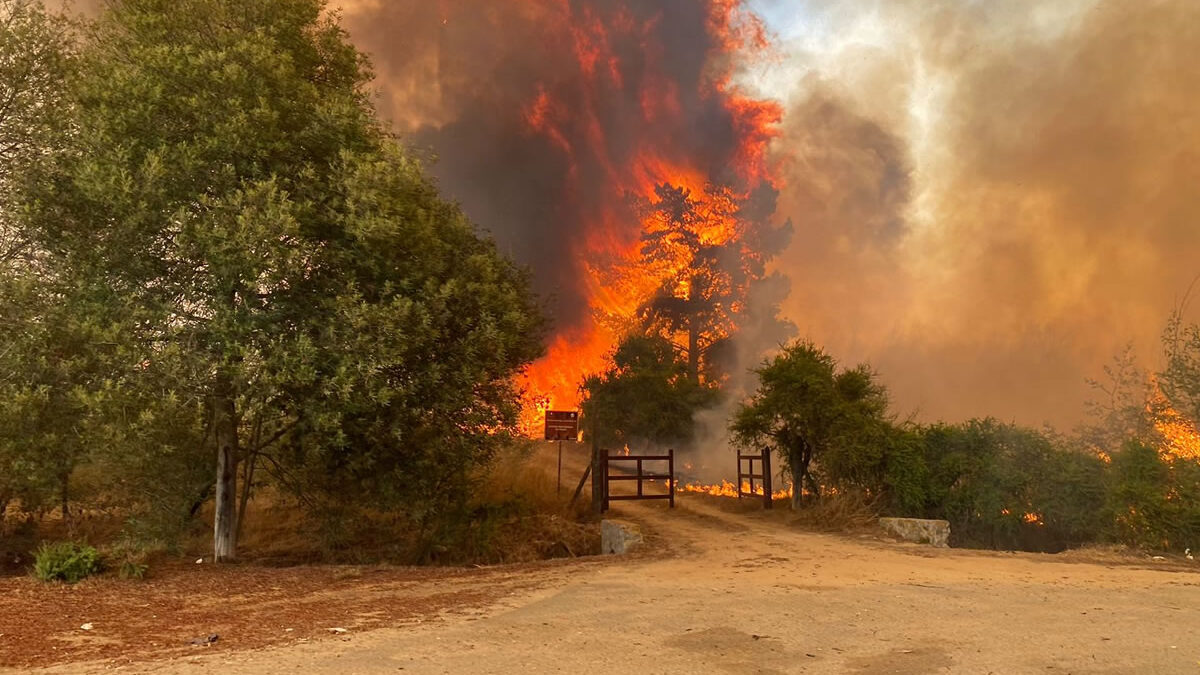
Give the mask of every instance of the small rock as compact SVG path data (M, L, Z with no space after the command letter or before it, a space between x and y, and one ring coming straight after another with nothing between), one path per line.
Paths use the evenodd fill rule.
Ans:
M199 646L207 646L218 641L219 635L214 633L206 636L194 638L188 642L189 644Z
M80 628L81 630L88 631L92 630L94 627L93 623L88 622L81 625Z
M644 539L639 527L634 523L612 519L603 519L601 523L601 549L604 554L625 554L634 550L643 544Z
M203 558L200 558L195 561L196 564L202 564L204 560Z
M334 627L328 629L329 632L335 634L343 634L348 632L348 629L340 627Z
M1157 556L1152 556L1152 558L1150 559L1157 561L1161 561L1165 560L1165 557L1156 555Z
M892 535L905 541L926 544L936 547L943 548L948 547L950 532L950 525L948 521L942 520L916 519L910 518L879 518L878 524L886 534Z

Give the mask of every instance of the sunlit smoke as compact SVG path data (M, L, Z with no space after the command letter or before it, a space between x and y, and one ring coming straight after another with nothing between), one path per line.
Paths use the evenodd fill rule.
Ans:
M797 235L782 264L794 281L787 314L809 335L846 360L868 360L881 371L901 407L929 419L993 415L1030 424L1076 422L1088 393L1085 380L1131 339L1149 368L1155 367L1159 335L1169 313L1200 269L1200 66L1193 55L1200 36L1200 4L1182 0L1139 3L1084 0L1038 5L950 2L762 3L769 15L784 8L800 17L780 41L786 65L760 78L759 86L791 92L779 151L788 161L779 210L795 219Z

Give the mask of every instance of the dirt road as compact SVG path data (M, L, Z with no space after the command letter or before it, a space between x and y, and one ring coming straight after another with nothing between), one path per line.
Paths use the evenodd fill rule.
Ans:
M196 673L215 666L232 673L525 673L530 672L935 673L1200 673L1200 574L1167 563L1081 562L1067 557L944 550L796 531L758 513L725 512L703 497L687 497L673 513L658 504L623 507L621 515L641 522L669 554L647 554L608 564L560 565L539 572L539 585L517 587L497 603L452 611L433 621L348 634L340 638L248 652L202 653L127 667L126 672ZM80 672L79 663L60 672Z

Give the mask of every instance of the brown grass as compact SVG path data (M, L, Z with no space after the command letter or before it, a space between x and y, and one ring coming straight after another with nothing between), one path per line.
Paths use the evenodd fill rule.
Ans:
M861 492L855 491L848 491L824 496L795 511L791 523L810 530L825 532L855 533L873 529L878 519L878 511L874 500Z
M574 506L569 503L578 476L567 486L566 470L562 491L556 490L556 458L544 444L522 443L505 450L481 477L469 503L475 518L457 535L464 538L453 546L436 546L428 561L452 564L527 562L537 560L599 553L598 525L589 521L587 490ZM361 564L383 562L411 563L420 554L410 521L394 513L356 511L339 530L339 539L333 547L322 532L324 527L288 499L268 489L255 496L250 505L239 546L240 555L247 560L276 565L305 564L321 562ZM209 542L207 531L195 536L188 548L201 550ZM203 518L211 519L207 508Z
M599 553L599 524L590 521L587 489L575 505L568 503L578 479L575 466L565 470L561 493L555 488L556 456L546 444L523 443L508 449L480 479L479 488L470 501L475 518L465 526L466 545L446 546L424 559L428 562L455 564L524 562ZM309 515L291 499L268 486L257 490L247 509L239 543L239 556L244 562L272 566L324 563L411 563L418 560L413 524L401 514L359 511L347 515L340 526L332 528ZM25 575L33 564L33 552L44 541L79 540L96 546L114 558L126 559L132 553L121 537L126 515L116 510L79 511L66 522L56 509L36 517L10 508L0 523L0 575ZM171 558L193 561L211 555L212 503L201 509L182 541L177 556L154 550L150 569Z

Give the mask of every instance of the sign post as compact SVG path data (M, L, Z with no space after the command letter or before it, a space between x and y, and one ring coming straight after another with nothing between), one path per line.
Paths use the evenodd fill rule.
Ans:
M558 440L558 463L557 490L561 495L562 451L562 444L563 440L578 441L578 431L579 415L578 411L558 411L546 410L544 440Z

